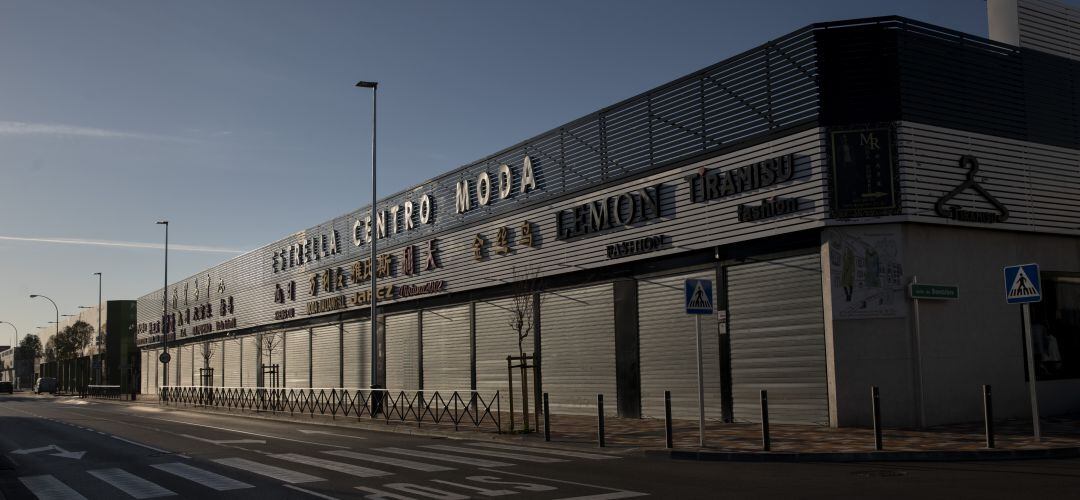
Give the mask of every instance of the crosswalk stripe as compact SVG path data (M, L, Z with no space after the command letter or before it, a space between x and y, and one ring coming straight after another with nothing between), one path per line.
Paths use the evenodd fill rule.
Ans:
M374 449L377 451L395 454L426 458L441 461L451 462L482 467L491 467L510 466L514 464L508 463L474 458L465 456L444 454L391 447Z
M348 458L379 463L405 468L427 472L436 472L454 470L454 468L440 465L395 458L391 457L361 453L345 450L327 450L322 453Z
M60 481L52 475L38 475L34 476L20 477L18 480L38 498L44 500L86 500L86 498Z
M392 475L390 472L358 466L351 464L345 463L292 453L268 455L273 458L290 461L302 464L321 468L358 477L374 477Z
M582 452L548 448L521 446L497 443L475 442L469 442L470 446L519 451L531 452L545 454L550 454L569 457L581 458L594 460L617 459L617 456Z
M218 491L225 491L255 487L253 485L229 478L216 473L188 465L184 463L175 462L173 463L155 464L150 466L152 467L202 485Z
M537 463L551 463L566 462L562 459L541 456L507 452L501 452L477 449L472 449L467 447L439 445L428 445L422 447L437 450L480 455L501 458L511 459Z
M214 459L213 461L220 464L283 481L287 483L301 483L323 481L324 478L319 477L296 471L235 457L230 458Z
M122 469L116 468L92 470L86 471L91 475L137 499L145 499L176 495L176 493L147 480L134 475Z

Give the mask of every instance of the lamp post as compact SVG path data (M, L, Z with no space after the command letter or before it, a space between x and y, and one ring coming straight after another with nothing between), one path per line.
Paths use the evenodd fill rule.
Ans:
M372 345L371 354L371 388L379 388L378 371L378 351L377 304L377 296L376 241L378 235L376 209L377 200L376 189L376 157L377 107L377 82L359 81L355 87L372 89L372 97L371 176L372 192L370 216L371 220L370 232L371 236L369 268L371 277L370 317L370 325Z
M100 359L101 351L101 345L100 341L102 340L101 321L102 288L102 272L96 272L92 274L98 276L99 288L97 307L97 316L98 322L97 333L99 341L97 344L97 353ZM97 370L95 374L95 379L97 384L101 385L101 372L103 368L103 360L100 360L102 369Z
M162 386L168 386L168 363L169 359L167 346L169 326L167 313L168 305L167 287L168 285L167 271L168 259L168 236L169 220L162 220L155 223L165 226L164 261L163 307L162 324L162 345L163 351L162 360L164 365L162 381Z
M15 330L14 334L13 357L12 355L13 363L13 377L15 384L15 388L18 389L20 388L19 381L17 377L17 362L18 360L16 356L18 352L18 331L17 327L13 324L9 322L4 321L0 321L0 324L7 324Z
M35 298L39 297L44 298L50 302L54 307L56 315L55 328L55 333L57 339L59 330L59 317L60 317L56 303L50 298L46 296L37 294L31 294L29 298ZM57 364L59 365L59 361Z

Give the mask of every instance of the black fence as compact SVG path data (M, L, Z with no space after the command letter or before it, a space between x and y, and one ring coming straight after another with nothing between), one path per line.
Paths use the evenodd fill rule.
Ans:
M85 398L93 398L119 400L125 398L121 391L121 385L87 385L80 395Z
M162 386L158 393L159 403L167 405L209 407L231 410L348 417L362 419L424 423L452 423L456 430L461 424L479 428L489 425L501 433L500 394L496 390L486 397L480 391L393 391L384 389L300 388L248 388L193 386Z

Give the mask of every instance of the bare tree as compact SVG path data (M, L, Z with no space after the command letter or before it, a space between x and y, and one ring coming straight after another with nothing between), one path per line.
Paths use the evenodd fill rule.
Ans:
M263 334L259 337L260 361L264 354L267 358L266 366L273 365L273 354L281 345L284 339L280 332L268 332ZM259 378L263 377L262 369L260 368ZM266 385L265 379L261 385ZM261 362L259 367L263 366Z
M513 272L513 303L509 315L509 326L516 335L518 347L518 358L521 375L522 399L522 411L525 432L529 432L528 379L527 360L524 348L525 341L532 333L539 303L543 300L543 295L539 293L542 287L538 269L527 270L520 272L515 268ZM515 418L511 414L511 421Z
M200 347L200 354L204 361L203 366L204 369L210 369L210 363L216 352L215 344L209 341L203 341ZM213 383L208 383L207 378L211 378L210 382L212 381L212 371L200 372L201 379L201 385L207 386ZM209 374L209 377L203 374Z

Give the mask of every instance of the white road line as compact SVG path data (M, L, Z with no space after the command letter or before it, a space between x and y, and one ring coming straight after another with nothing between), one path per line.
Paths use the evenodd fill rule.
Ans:
M52 475L39 475L35 476L20 477L19 480L25 486L38 498L44 500L86 500L86 498L60 481Z
M253 485L232 479L210 471L191 466L187 464L178 462L173 463L155 464L150 466L157 469L205 486L218 491L225 491L249 488L255 487Z
M315 442L277 436L256 433L234 429L182 421L152 417L142 417L144 418L188 425L226 431L231 432L268 438L302 443L330 447L347 449L350 447L344 446Z
M377 477L381 476L392 475L390 472L358 466L351 464L291 453L279 454L269 455L270 457L325 469L358 477Z
M300 472L239 458L230 458L214 459L213 462L265 476L284 481L287 483L300 483L322 481L325 479Z
M621 458L617 456L565 450L549 448L522 446L504 444L498 443L476 442L471 442L467 445L473 446L497 449L532 452L544 454L552 454L562 456L589 459L595 460L616 459Z
M441 461L451 462L482 467L492 467L511 466L515 464L481 459L457 455L451 455L443 453L437 453L391 447L385 448L377 448L375 451L426 458Z
M154 451L165 454L172 454L172 452L151 446L126 439L115 435L111 435L110 437L117 440L130 444Z
M566 484L609 491L611 493L603 493L603 494L563 498L557 500L609 500L647 496L650 495L647 493L637 492L590 484L548 478L525 474L509 472L501 470L491 470L481 469L494 474L502 474L550 482Z
M322 453L348 458L379 463L405 468L427 472L436 472L454 470L454 468L435 464L431 464L377 455L372 455L368 453L361 453L345 450L329 450Z
M340 500L335 497L330 496L302 488L289 484L283 484L282 486L286 488L301 492L315 497L327 500Z
M175 496L176 493L135 475L118 468L105 469L86 471L91 475L137 499L142 499L155 498L169 496Z
M501 452L478 449L472 449L467 447L439 445L425 445L424 448L434 449L444 451L479 455L538 463L554 463L565 462L566 460L555 458L507 452Z

